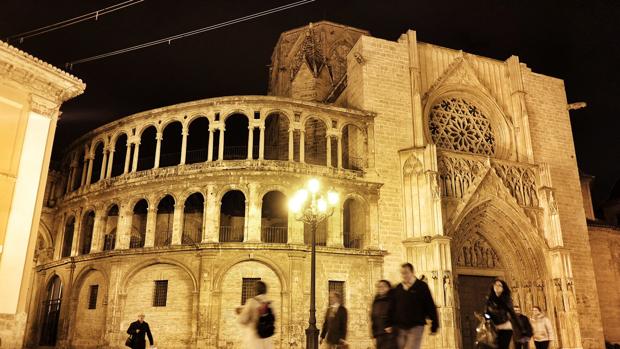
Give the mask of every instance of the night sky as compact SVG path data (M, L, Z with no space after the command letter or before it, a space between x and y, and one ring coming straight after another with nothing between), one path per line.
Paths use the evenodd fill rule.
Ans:
M515 54L535 72L564 79L569 102L586 101L588 108L570 112L580 170L596 177L593 188L595 204L604 201L620 176L620 118L617 105L620 94L620 69L616 66L620 60L620 1L511 1L505 0L437 1L390 1L318 0L313 3L257 19L150 48L75 66L71 72L87 83L85 94L65 103L57 131L54 154L56 159L68 144L87 131L109 122L136 112L192 100L229 95L263 95L267 93L268 71L272 50L281 32L324 19L367 30L375 37L395 40L408 29L417 30L418 40L501 60ZM66 62L139 44L233 19L289 3L294 0L276 1L188 1L148 0L102 17L12 44L62 69ZM122 1L62 0L46 1L4 0L0 6L0 37L3 41L8 36L74 17L115 4Z

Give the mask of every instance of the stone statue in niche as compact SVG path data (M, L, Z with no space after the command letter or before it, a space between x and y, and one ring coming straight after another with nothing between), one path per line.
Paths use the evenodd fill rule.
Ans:
M563 298L562 283L561 279L557 278L555 280L554 278L555 298L556 308L560 311L564 311L566 310Z
M546 298L544 292L544 284L542 280L538 279L536 282L536 303L539 307L544 308L546 308Z
M474 234L470 239L466 240L461 249L461 253L457 260L457 264L461 266L483 268L494 268L499 266L499 259L496 253L480 235Z
M453 292L453 286L451 280L451 276L449 271L445 271L443 278L444 296L444 304L447 308L453 305L452 303L453 295L452 290Z

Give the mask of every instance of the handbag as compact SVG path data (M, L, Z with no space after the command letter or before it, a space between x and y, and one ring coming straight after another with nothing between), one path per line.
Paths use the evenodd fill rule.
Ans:
M126 347L133 348L134 340L133 341L133 337L132 335L128 335L130 336L126 339L125 344Z
M475 344L477 349L488 349L497 348L497 334L493 325L490 320L481 315L475 312L474 315L480 322L476 329L476 339Z

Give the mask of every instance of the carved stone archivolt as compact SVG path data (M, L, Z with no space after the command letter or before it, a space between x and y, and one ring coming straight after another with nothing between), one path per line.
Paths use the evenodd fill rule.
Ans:
M476 233L474 233L465 241L460 249L456 262L457 266L465 267L486 268L495 268L500 267L500 260L498 255L483 237Z
M477 180L481 179L486 172L487 165L480 159L471 159L459 157L442 156L438 158L439 179L442 196L462 199L475 183Z

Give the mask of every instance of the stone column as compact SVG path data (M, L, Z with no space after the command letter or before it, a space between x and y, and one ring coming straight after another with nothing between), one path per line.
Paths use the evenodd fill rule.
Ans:
M342 167L342 136L340 133L337 138L337 166L340 170Z
M93 228L93 236L91 246L91 253L99 252L102 251L103 245L104 226L106 217L104 215L106 214L105 210L95 211L95 216Z
M87 153L84 157L82 169L82 173L80 187L82 187L85 185L86 181L86 177L88 165L88 156Z
M105 178L111 178L111 173L112 173L114 157L115 149L116 148L112 147L109 150L109 156L107 169Z
M254 126L248 126L248 131L249 129L248 136L248 141L247 154L247 158L248 160L252 160L253 156L253 132Z
M258 195L258 182L249 182L249 197L247 200L247 229L248 233L247 240L249 242L261 242L261 201Z
M100 175L99 179L100 181L106 178L107 163L108 153L107 149L105 148L104 147L103 152L102 163L100 171Z
M219 206L217 203L217 198L216 187L212 183L207 186L206 198L205 202L207 215L206 215L207 225L206 223L205 231L206 237L203 237L203 241L208 242L219 242L219 234L217 230L219 225L219 221L217 209Z
M339 203L334 209L333 215L329 217L327 223L327 238L326 245L332 247L344 247L343 231L342 223L343 207L343 203Z
M328 167L332 167L331 150L331 143L332 137L329 135L327 135L326 138L326 166Z
M369 215L368 220L369 225L368 229L368 233L367 248L372 249L379 249L381 248L379 240L379 225L378 202L378 198L372 198L369 203L368 211Z
M305 130L300 130L300 148L299 152L300 156L300 161L301 163L305 163Z
M77 256L79 253L79 241L81 237L81 231L82 215L83 213L81 208L80 210L78 210L75 217L75 221L73 233L73 237L71 251L71 256Z
M68 182L66 186L65 194L67 194L72 190L73 184L74 183L77 170L77 163L76 161L72 161L70 169L70 174L68 177Z
M124 249L128 249L130 244L130 240L131 230L133 215L133 209L122 204L119 208L119 220L118 220L116 237L115 248L117 250Z
M208 157L207 161L211 162L212 160L213 162L213 140L214 134L213 130L210 125L209 130L208 149Z
M132 168L132 172L136 172L138 167L139 153L139 151L140 141L136 141L135 143L134 141L134 150Z
M210 223L208 217L208 213L206 197L203 206L202 227L201 238L201 242L208 242L208 232L207 227Z
M219 130L220 138L219 136L218 155L218 159L219 161L223 161L224 159L224 142L225 132L225 128L222 126Z
M89 154L88 162L88 166L86 180L85 185L87 185L87 186L91 184L92 176L93 158L94 158L93 156Z
M259 160L264 160L265 138L264 140L265 130L265 126L263 125L260 126L259 146Z
M304 244L304 223L299 221L295 218L295 214L289 211L288 214L288 242L292 244Z
M293 128L289 128L288 137L288 159L291 163L292 162L294 161L294 130Z
M128 141L127 140L126 148L126 152L124 166L123 174L127 174L129 172L130 160L132 145L133 144Z
M183 165L186 163L187 147L187 138L189 134L187 128L185 127L183 127L182 134L182 140L181 155L180 164Z
M161 149L161 142L163 139L163 133L161 132L157 132L156 135L156 148L154 162L154 168L159 168L160 163Z
M153 205L150 205L147 210L147 220L146 227L145 242L144 247L153 247L155 238L156 231L157 215L157 207Z
M182 242L183 223L184 203L175 203L173 218L173 225L172 240L171 245L180 245Z

